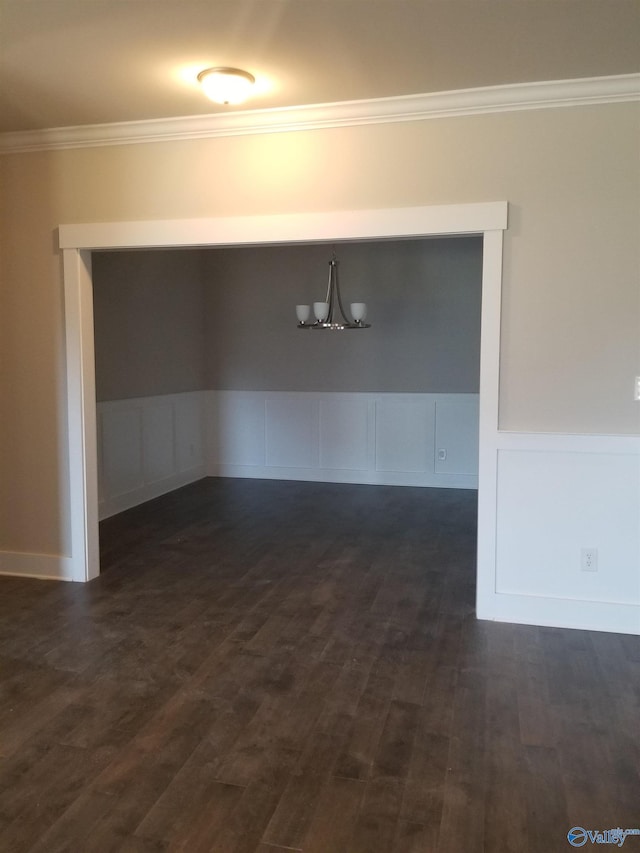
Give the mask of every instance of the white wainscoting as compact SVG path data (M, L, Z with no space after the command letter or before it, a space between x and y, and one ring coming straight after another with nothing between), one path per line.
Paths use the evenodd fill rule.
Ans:
M478 395L392 394L207 391L104 402L97 404L99 518L105 518L207 475L421 486L477 488L478 442ZM446 459L436 461L437 449L446 451Z
M479 579L479 588L488 590L478 599L478 616L503 621L640 634L640 438L629 436L581 436L498 433L496 557L494 578ZM585 549L597 549L597 572L588 572L581 569L581 551Z
M206 475L205 436L205 392L184 393L97 403L99 514L102 519L201 478Z
M393 394L212 391L207 394L207 471L209 475L356 483L465 488L478 488L478 394ZM436 462L437 450L446 451L446 458Z

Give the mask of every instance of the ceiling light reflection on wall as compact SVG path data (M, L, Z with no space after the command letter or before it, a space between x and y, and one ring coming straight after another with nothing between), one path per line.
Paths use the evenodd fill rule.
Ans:
M211 100L219 104L232 105L242 103L250 94L255 81L254 75L240 69L225 67L204 69L199 73L197 78L206 96Z

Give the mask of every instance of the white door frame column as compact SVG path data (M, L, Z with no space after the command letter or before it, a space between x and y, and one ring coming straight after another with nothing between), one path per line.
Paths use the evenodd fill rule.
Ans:
M482 306L481 324L477 602L478 613L491 612L490 601L495 595L496 539L496 504L503 232L507 229L508 202L490 202L473 204L347 211L329 213L61 225L58 238L64 261L65 325L70 488L68 512L71 526L71 557L73 581L89 581L99 574L95 377L91 251L95 250L240 246L464 235L478 234L483 236Z

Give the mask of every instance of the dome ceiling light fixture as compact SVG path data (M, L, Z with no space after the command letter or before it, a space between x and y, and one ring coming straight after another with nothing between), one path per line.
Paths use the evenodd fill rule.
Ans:
M197 79L207 97L214 102L225 105L233 105L241 103L248 97L255 82L255 77L247 71L230 67L216 67L203 70L198 74Z

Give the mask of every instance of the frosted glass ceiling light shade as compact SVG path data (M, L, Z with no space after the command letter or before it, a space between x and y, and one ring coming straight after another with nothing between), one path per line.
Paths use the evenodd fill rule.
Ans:
M199 73L197 78L204 92L209 99L217 103L227 105L233 105L241 103L250 95L252 87L255 83L255 77L248 72L235 68L221 67L206 69Z
M319 329L338 330L370 328L370 324L365 323L367 308L366 304L361 302L350 304L352 320L348 320L345 314L341 298L338 275L338 261L335 254L329 264L329 275L326 298L324 302L313 302L313 311L316 321L309 322L311 307L307 305L296 305L296 312L299 329Z

